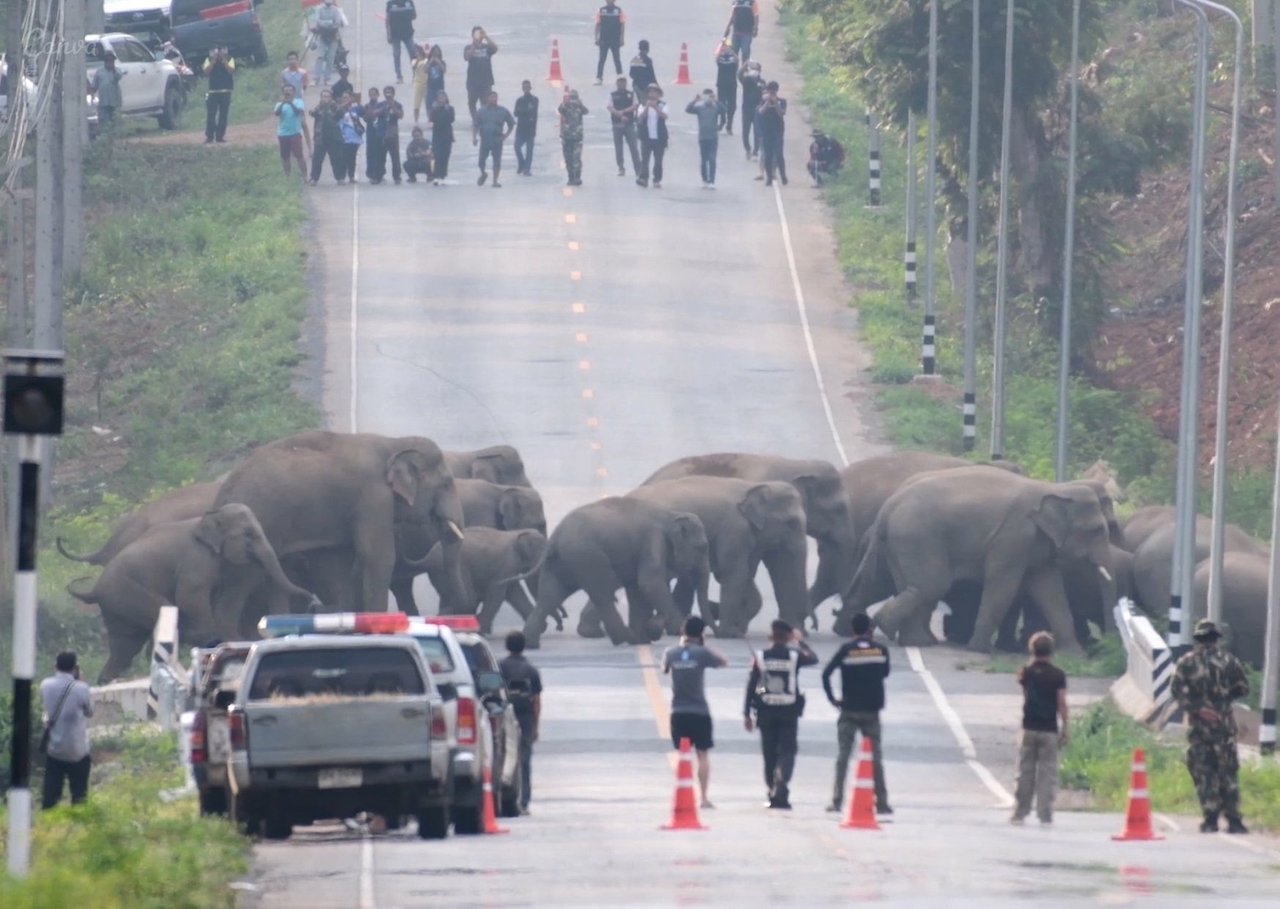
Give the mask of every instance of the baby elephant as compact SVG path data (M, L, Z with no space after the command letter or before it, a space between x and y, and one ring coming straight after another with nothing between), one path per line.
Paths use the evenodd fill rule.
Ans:
M509 602L526 621L534 608L516 579L533 571L539 565L547 546L547 536L536 530L507 531L467 525L461 551L464 576L469 584L472 612L478 607L480 629L483 634L491 634L493 622L504 602ZM437 584L437 574L444 570L440 547L437 543L422 562L433 584Z

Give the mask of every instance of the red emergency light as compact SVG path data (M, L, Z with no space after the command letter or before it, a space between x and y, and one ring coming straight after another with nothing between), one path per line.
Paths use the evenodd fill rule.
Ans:
M409 627L409 615L399 612L385 613L339 613L308 615L269 615L260 620L257 628L263 637L281 637L290 635L336 633L394 634L406 632Z
M480 632L480 627L477 616L472 615L442 615L423 618L424 623L447 627L455 631Z

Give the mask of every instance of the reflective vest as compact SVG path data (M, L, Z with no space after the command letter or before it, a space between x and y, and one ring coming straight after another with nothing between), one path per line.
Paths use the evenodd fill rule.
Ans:
M752 6L753 0L734 0L732 11L733 30L739 34L750 34L754 31L755 23L755 16Z
M798 670L799 654L794 650L789 650L787 659L766 658L764 650L756 652L756 660L760 675L756 690L757 701L761 706L769 708L791 707L797 704L798 696Z

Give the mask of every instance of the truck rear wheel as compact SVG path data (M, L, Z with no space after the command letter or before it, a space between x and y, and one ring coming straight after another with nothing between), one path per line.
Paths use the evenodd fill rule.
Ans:
M183 104L182 92L178 84L172 83L166 87L163 103L163 110L157 117L160 129L171 130L179 128Z
M292 820L277 813L271 813L265 818L263 831L265 839L274 840L286 840L292 835Z
M424 839L443 839L447 837L450 819L447 805L423 809L417 816L419 836Z

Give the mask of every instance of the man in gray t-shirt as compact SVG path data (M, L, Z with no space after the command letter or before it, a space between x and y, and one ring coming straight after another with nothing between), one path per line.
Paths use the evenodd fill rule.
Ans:
M94 714L90 687L81 680L76 653L62 650L56 657L56 674L44 680L40 689L48 737L42 807L49 810L61 800L64 785L69 784L72 804L83 802L87 795L90 771L90 754L86 720Z
M487 94L485 105L477 111L473 123L473 145L479 145L479 163L480 175L476 184L482 186L487 179L486 160L492 157L493 171L493 188L500 188L499 178L503 145L515 126L514 118L506 108L499 105L497 93L492 91Z
M670 727L673 747L679 748L681 739L689 739L697 754L698 772L702 808L714 808L707 796L710 770L708 751L714 746L712 720L705 695L704 676L706 668L720 668L727 665L726 657L704 645L705 622L700 618L692 616L685 620L680 644L669 648L663 656L663 672L671 675L672 697Z

